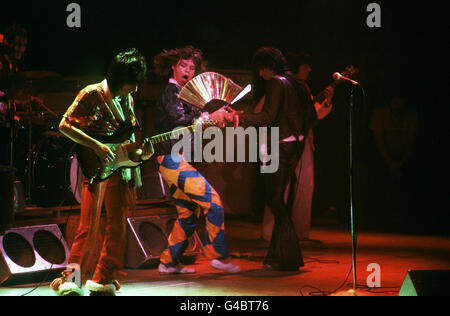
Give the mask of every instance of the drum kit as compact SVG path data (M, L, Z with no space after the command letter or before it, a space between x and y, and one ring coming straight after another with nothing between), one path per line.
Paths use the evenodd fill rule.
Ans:
M16 74L21 80L13 80L8 93L0 92L0 127L2 136L1 141L2 150L5 154L0 164L8 164L16 169L16 183L21 182L27 206L54 207L77 204L81 199L81 191L82 175L79 169L74 151L74 143L58 131L58 127L61 117L47 106L40 98L36 97L37 93L35 88L36 72L23 72Z

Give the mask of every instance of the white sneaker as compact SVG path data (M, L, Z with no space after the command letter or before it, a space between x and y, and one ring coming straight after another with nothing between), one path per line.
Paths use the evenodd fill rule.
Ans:
M239 272L240 272L240 266L238 266L234 264L231 261L227 264L225 264L220 261L216 259L215 259L211 261L210 265L215 269L224 271L228 273L235 274Z
M57 291L56 292L58 296L84 296L84 292L83 289L78 287L75 283L71 282L66 282L59 286L59 287Z
M195 269L193 269L187 268L180 264L174 267L168 267L165 265L161 263L158 268L159 272L161 275L180 274L192 274L196 272Z
M82 288L78 287L74 282L67 282L67 279L71 272L67 271L63 271L62 276L53 280L50 286L55 293L59 296L83 296L84 292Z
M116 290L116 286L113 284L106 284L108 285L99 284L89 279L86 283L86 287L90 292L90 296L115 296Z

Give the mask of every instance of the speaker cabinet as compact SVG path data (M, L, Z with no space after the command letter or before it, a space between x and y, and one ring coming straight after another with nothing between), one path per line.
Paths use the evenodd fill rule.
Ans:
M410 270L407 274L400 290L399 296L450 296L450 270Z
M29 227L17 228L6 231L4 235L0 236L0 284L24 284L47 281L59 276L61 271L65 269L69 254L69 250L57 225L45 225Z
M145 268L151 268L156 267L159 263L160 256L168 244L168 237L177 218L177 214L172 214L168 215L158 215L133 218L128 218L127 223L127 250L125 260L125 266L132 269ZM197 258L202 252L202 243L196 231L188 240L189 243L184 255L180 260L184 264L191 264L195 262Z

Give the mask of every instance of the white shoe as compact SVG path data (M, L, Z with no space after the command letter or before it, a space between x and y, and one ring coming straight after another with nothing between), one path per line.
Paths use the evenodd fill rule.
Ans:
M67 282L67 279L70 274L69 271L63 271L61 277L54 279L50 285L50 286L55 293L59 296L83 296L84 292L82 288L77 286L78 285L73 282Z
M90 296L115 296L116 290L116 286L113 284L106 284L108 285L99 284L93 281L89 280L86 283L86 287L90 292Z
M228 273L235 274L239 272L240 272L240 266L238 266L234 264L230 261L228 264L224 264L224 263L216 259L213 259L210 264L214 269L221 270Z
M187 268L180 264L174 267L168 267L165 265L161 263L158 268L159 272L161 275L180 274L192 274L196 272L195 269L193 269Z
M84 296L84 292L82 288L78 287L75 283L71 282L66 282L62 284L61 284L57 290L56 291L57 295L60 296Z

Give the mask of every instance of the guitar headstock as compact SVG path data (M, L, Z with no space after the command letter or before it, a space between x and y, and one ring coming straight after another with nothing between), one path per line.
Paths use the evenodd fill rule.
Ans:
M206 128L215 126L219 126L219 122L215 120L208 120L206 121L205 121L201 123L203 128Z
M219 122L211 119L209 113L205 112L198 118L194 121L194 125L197 126L207 127L218 126L219 124Z
M344 76L350 78L354 76L359 73L359 69L358 69L352 65L348 66L340 73Z
M203 130L210 127L216 126L220 126L219 122L215 120L210 119L209 115L204 115L199 118L194 122L193 129L196 130L200 128Z

